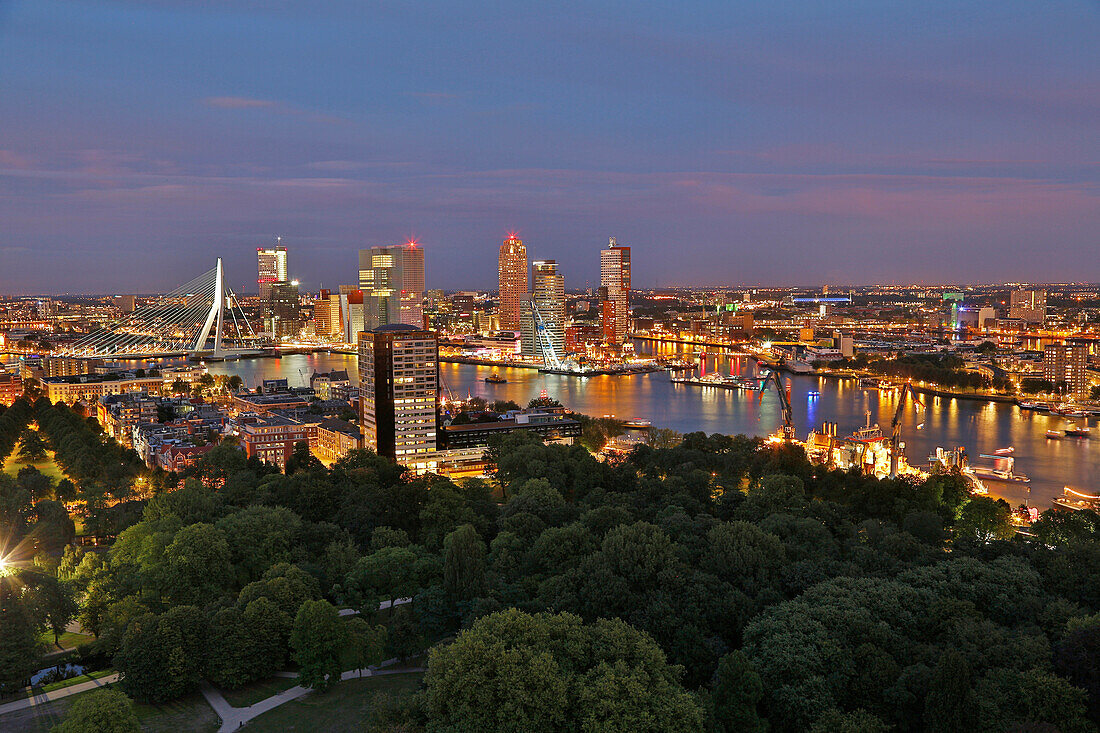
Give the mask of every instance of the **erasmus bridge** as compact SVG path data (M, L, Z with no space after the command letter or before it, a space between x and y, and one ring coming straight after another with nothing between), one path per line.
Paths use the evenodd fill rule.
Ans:
M116 359L179 356L223 358L246 353L258 353L265 341L255 332L244 313L235 294L225 283L222 261L219 257L214 268L168 293L72 343L59 355L77 358L109 358Z

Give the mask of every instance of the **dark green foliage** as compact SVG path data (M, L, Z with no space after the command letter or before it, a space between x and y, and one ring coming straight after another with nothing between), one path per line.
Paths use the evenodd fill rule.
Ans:
M322 690L339 680L342 671L340 662L341 651L347 642L347 629L339 617L336 608L325 600L305 601L296 615L289 643L294 652L294 659L299 667L299 682L304 686Z
M742 652L734 651L720 659L712 681L710 693L707 697L708 728L715 733L764 733L767 729L767 722L759 716L758 705L763 696L763 682Z
M102 689L79 696L66 713L63 722L52 729L52 733L139 733L141 727L134 712L132 703L126 695L116 689Z
M174 699L196 688L205 665L208 632L207 620L198 609L192 606L178 606L161 615L145 614L132 620L123 637L121 647L113 662L122 674L121 683L127 694L143 701L158 702Z

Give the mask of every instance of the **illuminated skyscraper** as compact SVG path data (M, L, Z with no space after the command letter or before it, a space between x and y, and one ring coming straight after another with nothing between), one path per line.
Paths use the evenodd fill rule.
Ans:
M543 358L542 347L539 342L537 332L538 320L535 316L533 308L537 308L549 339L559 358L563 358L565 351L565 306L564 277L558 273L556 260L535 260L533 264L532 293L521 303L521 329L522 353L528 357Z
M359 251L359 284L364 296L366 328L370 330L390 323L403 323L423 328L423 312L422 303L425 286L424 252L414 241L398 246L376 247Z
M606 298L602 307L603 329L604 333L611 336L610 342L620 344L625 340L629 327L629 300L631 277L631 247L618 245L615 237L610 237L608 249L601 250L601 288L606 288Z
M523 242L511 233L500 248L498 269L500 330L520 330L520 317L521 303L528 292L528 269L527 252Z
M258 286L260 298L265 301L269 299L272 283L288 282L287 249L277 244L274 248L257 248L258 264ZM281 238L277 238L277 242L281 242Z
M390 324L358 334L358 366L360 378L360 423L364 437L364 446L401 464L415 463L417 458L436 450L436 405L438 385L438 344L434 333L403 324Z

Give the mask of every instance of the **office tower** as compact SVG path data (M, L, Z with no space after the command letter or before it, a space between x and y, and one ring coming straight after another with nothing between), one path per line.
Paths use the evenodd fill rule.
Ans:
M136 299L134 295L117 295L112 297L112 303L123 313L132 313L136 308Z
M270 284L270 291L268 300L265 310L265 330L273 334L277 339L298 336L303 324L301 313L298 287L297 283L277 282Z
M359 287L363 291L367 330L391 323L408 323L418 327L423 327L423 310L422 305L425 283L424 252L413 241L401 246L375 247L359 250Z
M545 329L546 336L558 358L564 358L565 353L564 342L565 310L564 278L558 273L556 260L539 260L533 262L532 293L521 302L521 331L522 353L530 358L543 358L543 347L538 335L540 320Z
M608 249L601 250L601 288L606 288L606 302L611 306L600 313L614 320L606 325L603 330L613 335L611 343L621 344L625 340L629 327L629 300L631 276L631 256L630 247L618 245L615 237L610 237Z
M357 343L358 334L366 329L365 316L364 296L362 291L357 289L346 289L342 285L338 306L341 316L341 331L345 343Z
M260 298L265 301L269 299L272 283L288 282L287 252L286 248L277 244L274 248L257 248L258 266L258 286ZM281 238L277 238L277 242L281 242Z
M500 246L498 268L500 329L516 331L520 329L520 315L521 303L528 293L528 264L526 246L513 233Z
M414 463L419 456L436 451L436 424L438 384L438 344L434 333L404 324L389 324L358 334L358 366L360 378L360 423L364 436L364 446L401 464Z
M1043 375L1046 380L1053 382L1056 388L1063 383L1067 385L1070 392L1074 394L1085 392L1089 386L1089 379L1087 373L1088 342L1081 340L1070 340L1063 344L1052 344L1044 347Z
M332 335L332 326L330 302L330 291L327 289L321 289L317 298L313 301L314 319L314 332L317 337L325 337Z
M1046 312L1046 291L1041 289L1026 289L1011 291L1010 298L1009 318L1020 319L1028 323L1041 324L1045 322Z

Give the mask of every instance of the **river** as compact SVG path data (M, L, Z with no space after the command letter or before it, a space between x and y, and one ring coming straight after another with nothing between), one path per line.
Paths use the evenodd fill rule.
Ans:
M603 376L585 379L540 373L530 369L494 368L462 364L442 364L443 385L455 396L480 395L489 400L505 399L524 404L544 390L572 410L591 415L649 419L657 427L689 432L765 435L773 433L781 423L777 396L770 389L760 402L753 393L672 384L666 372L626 377ZM937 447L964 446L973 460L1007 446L1015 447L1015 471L1032 477L1031 485L986 481L992 495L1005 497L1014 506L1023 502L1046 509L1066 484L1088 491L1100 489L1100 438L1048 440L1045 431L1066 427L1067 419L1023 410L1014 405L925 396L926 410L908 404L904 411L902 436L911 465L926 466L926 456ZM855 381L796 375L791 377L793 416L799 439L826 420L837 423L843 435L864 424L868 410L872 421L888 429L897 406L897 394L861 390ZM250 388L266 378L287 377L292 386L307 384L311 372L347 369L354 380L357 376L355 356L336 354L312 354L208 364L213 374L239 374ZM708 368L748 374L754 361L719 353L710 355ZM483 379L495 371L508 380L506 384L486 384ZM669 356L681 354L679 345L660 345L660 354ZM639 352L651 347L638 342Z

